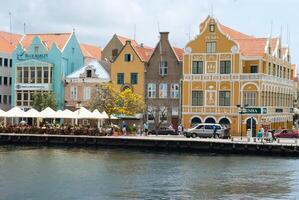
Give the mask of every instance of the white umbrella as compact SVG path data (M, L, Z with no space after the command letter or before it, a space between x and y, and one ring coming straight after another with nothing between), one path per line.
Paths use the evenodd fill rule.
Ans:
M26 111L24 115L29 118L40 118L41 116L40 112L33 108L29 109L28 111Z
M15 107L6 112L6 117L12 117L10 118L19 117L21 118L22 117L27 117L25 116L25 112L18 107Z
M93 119L93 117L92 112L91 112L85 108L83 107L80 108L74 112L75 116L79 119Z
M45 108L47 109L42 110L40 114L41 114L41 118L59 118L58 114L51 108L49 107Z
M104 119L104 116L97 110L99 109L95 109L92 113L93 117L96 119Z
M6 114L7 116L6 112L0 109L0 117L7 117Z
M62 118L67 118L72 119L76 118L76 114L75 116L74 112L70 111L72 110L66 109L63 111L62 112Z

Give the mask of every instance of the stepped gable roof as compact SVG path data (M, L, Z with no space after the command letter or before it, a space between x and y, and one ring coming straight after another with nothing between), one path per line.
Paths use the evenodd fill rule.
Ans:
M95 59L100 60L101 58L102 49L94 45L86 44L80 44L80 47L84 57L92 58Z
M12 53L21 39L22 37L22 35L13 33L9 33L4 31L0 31L0 52L10 54Z
M63 50L72 34L73 33L45 33L43 34L25 34L21 41L23 48L28 49L31 44L33 40L36 36L40 37L40 38L42 42L47 48L48 49L50 49L53 43L56 43L57 47L62 51Z
M109 73L106 71L105 67L103 67L97 60L93 60L79 69L75 71L67 76L66 77L67 79L71 79L80 78L80 75L84 73L86 69L86 68L91 66L94 70L95 68L95 73L99 79L103 79L105 81L109 81L110 79Z

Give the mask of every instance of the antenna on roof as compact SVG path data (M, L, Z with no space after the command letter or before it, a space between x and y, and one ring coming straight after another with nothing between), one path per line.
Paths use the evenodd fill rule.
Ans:
M211 17L213 17L214 16L213 11L213 1L211 4Z
M12 44L12 16L11 12L9 12L10 26L10 44Z
M134 24L134 33L133 38L136 42L136 24Z
M75 33L75 28L73 28L73 33Z
M24 34L26 34L26 23L24 21Z

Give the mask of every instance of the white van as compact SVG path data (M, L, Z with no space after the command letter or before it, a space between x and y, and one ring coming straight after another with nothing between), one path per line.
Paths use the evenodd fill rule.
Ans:
M228 129L224 128L223 126L219 124L209 123L200 123L191 128L186 130L184 133L184 135L188 138L192 137L193 138L200 137L209 138L213 137L214 127L216 127L216 136L220 138L228 138L229 136Z

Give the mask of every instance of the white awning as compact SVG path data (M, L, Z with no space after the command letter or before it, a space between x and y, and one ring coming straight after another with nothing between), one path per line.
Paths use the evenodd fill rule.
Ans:
M81 107L81 108L75 111L74 114L73 118L84 119L92 119L94 118L92 112L91 112L85 108L83 107Z
M0 117L7 117L6 114L7 116L6 112L0 109Z
M62 111L62 117L61 118L75 119L76 118L75 113L68 109L64 109L66 110Z
M48 107L47 108L43 110L40 112L41 116L41 118L59 118L59 116L52 108Z
M104 119L104 116L97 110L99 109L95 109L92 113L92 115L94 118L95 119Z
M18 107L15 107L6 112L6 117L13 117L11 118L16 117L26 117L25 114L25 112Z
M29 109L28 111L26 111L24 115L29 118L40 118L41 116L40 112L33 108Z

